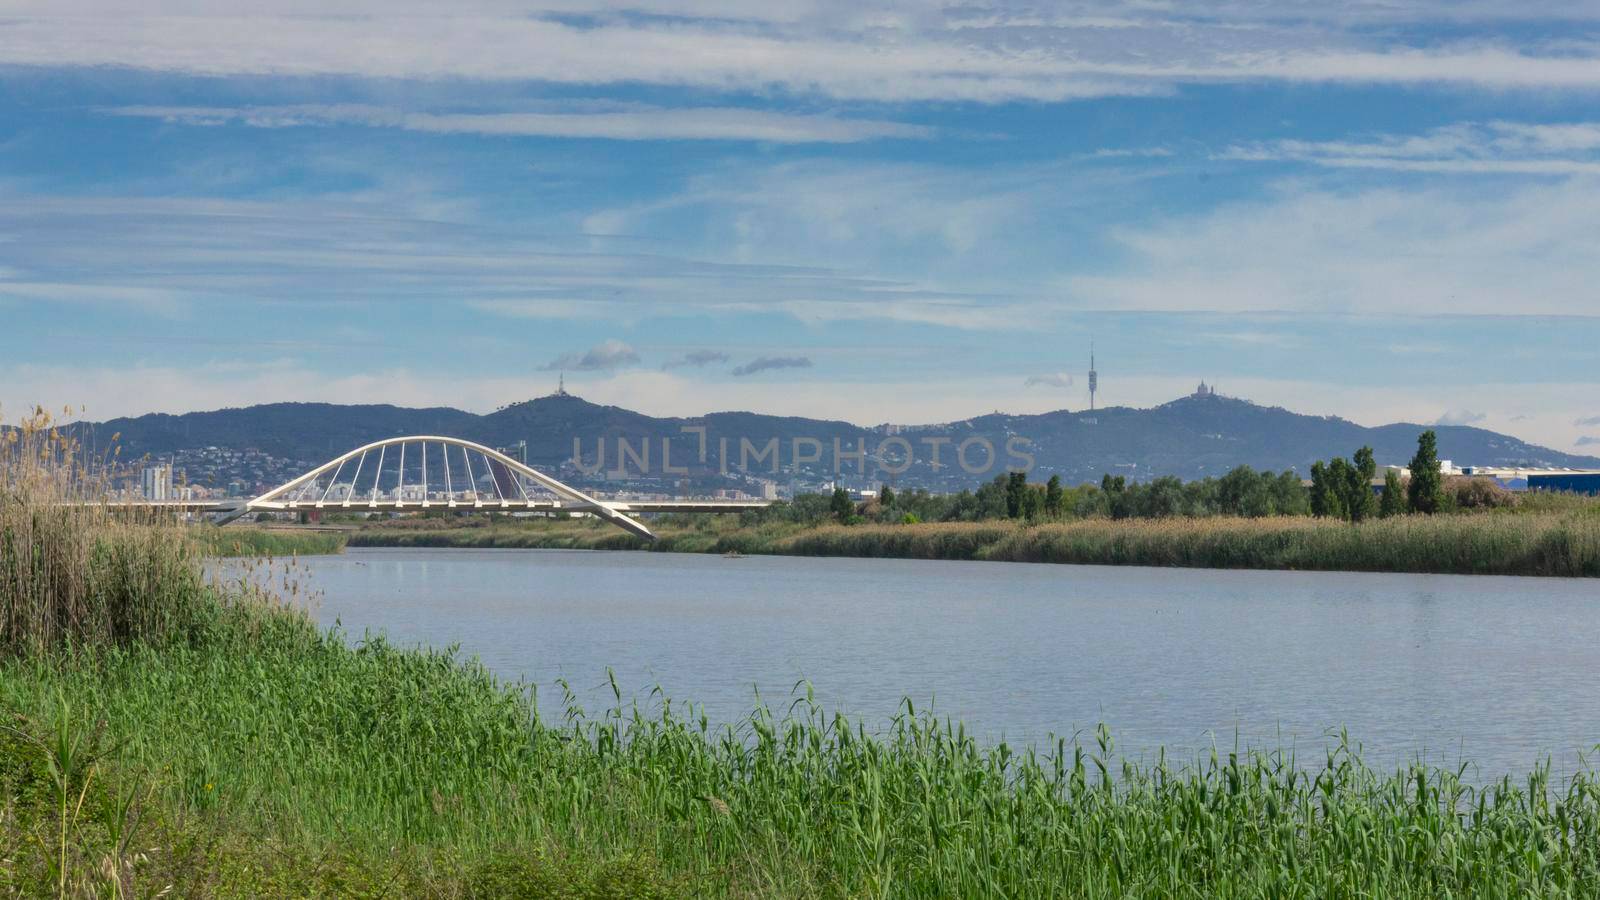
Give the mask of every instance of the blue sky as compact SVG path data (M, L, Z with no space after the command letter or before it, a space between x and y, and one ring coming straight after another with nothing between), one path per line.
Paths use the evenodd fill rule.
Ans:
M1155 405L1211 380L1231 395L1372 424L1397 420L1481 424L1564 449L1600 449L1600 6L1536 2L923 3L546 2L367 3L0 1L0 415L34 404L85 406L90 418L299 399L491 408L550 391L560 370L580 395L663 415L740 408L878 422L925 422L1085 406L1088 344L1098 348L1102 404Z

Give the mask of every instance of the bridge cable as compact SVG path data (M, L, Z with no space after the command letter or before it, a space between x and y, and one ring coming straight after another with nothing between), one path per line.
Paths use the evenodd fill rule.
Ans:
M380 448L380 458L378 462L374 477L374 486L372 490L370 505L376 506L381 482L381 477L382 469L386 452L386 445Z
M507 498L505 497L497 470L506 471L504 466L498 464L498 462L490 458L485 454L484 456L491 480L494 486L497 500L503 507L507 502Z
M343 505L346 507L350 506L351 500L358 485L361 472L368 452L363 451L358 461L358 466L353 478L350 492L343 501Z
M511 471L510 473L516 486L521 494L525 504L531 503L524 482L524 476L521 472Z
M342 472L343 466L347 460L341 459L337 468L330 479L326 488L316 504L317 508L321 508L325 502L332 488L337 482L338 477Z
M451 477L448 449L448 443L441 441L441 448L445 469L446 495L448 504L453 506L455 502Z

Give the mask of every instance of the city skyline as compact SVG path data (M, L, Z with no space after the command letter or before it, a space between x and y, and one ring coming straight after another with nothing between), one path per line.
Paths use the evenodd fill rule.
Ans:
M1595 346L1600 346L1600 192L1600 13L1540 3L1217 6L1204 13L1120 3L851 6L822 0L765 12L711 0L456 4L448 16L409 2L322 7L151 2L134 15L100 4L23 2L0 23L0 355L0 413L14 420L26 405L85 407L88 419L300 400L492 409L555 389L664 416L742 409L875 423L953 421L984 413L1087 409L1091 338L1099 374L1096 406L1149 406L1187 394L1203 379L1233 396L1371 425L1394 421L1479 425L1572 453L1600 450Z

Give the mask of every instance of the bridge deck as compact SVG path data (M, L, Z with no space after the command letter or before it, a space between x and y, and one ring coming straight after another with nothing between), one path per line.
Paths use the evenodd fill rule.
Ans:
M211 512L230 511L246 506L252 511L346 510L355 511L388 511L411 512L424 510L570 512L582 512L594 509L594 504L555 500L461 500L399 501L391 499L356 500L257 502L229 500L217 501L85 501L82 505L94 505L117 509L169 509L179 511ZM712 500L614 501L601 499L599 503L616 512L643 512L722 513L764 508L773 502L765 500Z

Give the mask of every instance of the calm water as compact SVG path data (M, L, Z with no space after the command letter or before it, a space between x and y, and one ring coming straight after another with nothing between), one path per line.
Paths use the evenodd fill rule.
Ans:
M501 674L535 682L547 710L560 699L555 678L569 679L592 713L611 704L604 670L613 668L627 696L644 700L657 684L677 703L693 700L716 721L729 721L750 710L756 689L778 709L797 681L809 678L823 704L880 724L906 695L990 739L1035 741L1108 723L1120 750L1137 756L1161 745L1186 755L1212 745L1290 746L1320 752L1328 729L1343 726L1381 762L1422 755L1432 762L1474 761L1484 777L1523 770L1547 753L1564 772L1600 740L1600 585L1591 580L1180 570L983 563L548 551L352 549L342 556L308 559L318 618L359 636L370 628L404 644L457 645Z

